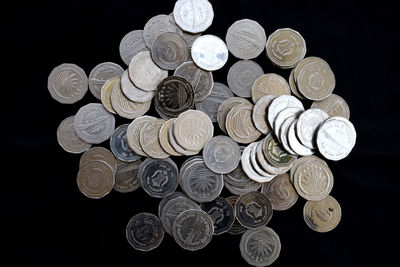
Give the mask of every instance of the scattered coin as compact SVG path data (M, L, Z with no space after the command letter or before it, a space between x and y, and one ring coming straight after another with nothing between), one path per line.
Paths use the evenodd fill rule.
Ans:
M152 47L157 37L161 34L166 32L170 32L177 33L181 35L182 35L182 31L176 24L174 19L170 16L162 14L163 15L158 15L153 17L148 21L144 27L143 36L144 41L146 45L149 49L152 49Z
M234 222L235 218L235 212L233 207L228 200L221 197L219 197L212 201L208 203L203 203L200 208L207 213L213 221L214 225L214 235L218 235L227 232L230 228Z
M244 232L248 229L244 227L237 221L236 217L236 213L234 208L235 216L235 218L233 223L227 233L231 234L232 235L239 235L244 233ZM234 207L235 207L235 204L238 198L238 196L230 196L225 199Z
M265 194L270 200L274 210L286 210L293 206L296 202L298 198L298 195L294 188L289 179L289 175L286 173L278 175L268 183L264 183L261 188L261 192Z
M239 164L237 168L231 172L227 174L224 174L224 184L227 189L233 194L235 195L239 195L252 191L256 191L261 188L261 183L259 183L249 178L247 174L243 171L241 164Z
M274 99L278 96L275 95L267 95L262 97L258 100L254 106L252 114L252 118L254 125L258 130L264 134L268 134L271 130L268 124L267 119L267 111L269 106L273 99Z
M273 122L273 127L276 138L281 142L280 136L280 132L282 124L284 123L287 118L292 117L298 117L300 114L305 113L303 108L295 107L288 107L279 112L275 118L275 119Z
M178 144L174 136L173 129L174 129L175 119L174 120L168 130L168 140L173 148L175 150L179 153L186 156L191 156L199 153L199 151L193 151L184 149L183 147Z
M196 39L192 46L191 51L191 55L194 62L197 66L205 70L210 71L214 71L222 68L226 63L228 59L228 50L226 45L223 40L216 36L212 35L204 35Z
M140 132L147 122L152 121L157 119L154 117L145 115L137 118L132 121L128 127L126 137L127 135L127 140L130 147L135 153L139 155L148 157L150 155L148 155L144 152L142 147L140 143Z
M178 197L182 197L187 198L187 197L183 192L179 191L176 191L171 194L161 199L159 203L158 210L158 217L162 220L161 215L162 211L167 203L168 202L173 199ZM162 222L163 224L164 227L164 223Z
M126 135L127 135L127 131L129 124L123 124L116 128L112 135L110 139L110 148L115 157L120 160L124 162L132 162L137 160L140 159L140 155L137 155L129 146Z
M290 180L293 184L294 180L294 174L298 167L303 163L307 161L313 161L317 160L321 162L326 165L328 164L325 161L318 157L314 155L309 155L311 156L305 156L297 159L290 170Z
M251 97L251 91L255 80L265 73L264 72L263 69L255 62L251 60L240 60L231 66L228 73L227 80L229 86L233 93L241 97Z
M129 66L131 60L134 56L140 52L149 50L148 49L143 38L143 30L133 30L125 35L122 39L119 46L119 50L121 58L125 64Z
M99 64L93 68L89 75L89 89L92 93L97 99L101 100L101 89L108 79L115 77L121 77L123 71L122 67L115 63L111 62L105 62Z
M167 158L169 155L162 148L159 141L159 132L161 128L165 121L166 120L160 119L154 119L156 120L151 120L146 123L140 130L140 136L139 140L141 148L146 154L152 158L156 158L160 159Z
M174 120L175 119L170 119L164 123L160 129L159 136L159 141L161 146L168 154L176 156L182 156L182 154L178 153L172 146L169 141L168 132L169 129Z
M243 170L248 176L251 179L259 183L263 183L271 180L271 176L266 177L259 174L255 171L251 163L251 154L252 148L258 143L252 143L246 147L243 152L241 158L241 162Z
M327 197L321 200L317 201L307 201L304 207L303 212L304 219L307 225L313 230L319 232L327 232L333 230L339 224L341 217L341 208L339 204L336 199L331 196L327 196Z
M314 152L314 150L307 147L301 144L301 142L299 141L295 131L297 122L297 119L293 121L293 123L289 126L288 133L288 137L287 135L289 147L298 155L303 156L308 156L313 154Z
M127 193L132 192L136 190L140 187L140 185L138 177L138 170L141 163L142 163L141 160L137 160L132 162L125 162L118 160L117 163L117 170L115 176L115 183L113 189L118 192L123 193Z
M267 135L263 144L263 152L267 161L275 167L278 168L285 168L281 171L285 172L290 169L292 165L293 165L297 158L297 156L295 155L288 154L281 146L279 142L274 138L272 134L268 134L270 135Z
M193 33L199 33L204 31L212 24L214 13L212 6L207 0L178 0L175 4L173 12L173 16L176 22L182 30Z
M92 147L84 153L82 155L80 159L79 165L79 169L87 163L93 161L101 161L105 163L111 168L113 173L116 173L117 169L117 162L114 156L108 149L101 147Z
M278 113L287 108L292 107L298 108L302 110L304 110L303 104L295 97L294 97L290 95L281 95L274 99L268 107L268 116L267 114L268 121L270 126L274 126L274 122L278 114Z
M350 116L350 110L348 105L345 100L341 97L335 94L331 94L331 95L324 99L320 101L314 101L311 106L311 108L317 108L323 110L331 117L343 117L349 120Z
M168 70L174 70L180 65L185 62L188 57L188 46L186 42L180 34L171 32L164 32L157 36L152 46L151 51L151 55L153 60L160 68Z
M225 125L226 121L226 117L230 110L235 106L241 104L251 104L247 99L239 97L233 97L227 99L219 106L217 114L217 121L220 128L224 133L228 133L227 132Z
M289 76L289 83L291 91L294 95L300 99L304 100L307 99L303 96L301 94L298 90L297 86L294 79L295 68L293 68Z
M74 116L69 116L61 122L57 130L57 139L60 146L66 151L70 153L73 153L78 154L84 152L90 148L91 146L92 145L84 141L77 135L75 130L74 127Z
M264 150L265 143L266 139L264 138L263 140L258 142L256 146L257 162L262 168L265 172L271 174L265 177L269 178L264 181L267 182L271 181L276 175L284 173L290 168L290 166L282 167L276 167L273 165L267 160L263 150Z
M252 99L254 104L261 98L266 95L278 95L276 96L285 95L290 95L291 91L290 92L290 87L287 81L281 76L277 74L271 73L267 73L269 74L264 74L257 78L252 86Z
M293 124L294 121L296 121L297 117L296 115L291 115L293 116L288 117L282 124L279 131L279 138L284 149L290 154L294 155L298 154L290 147L288 136L289 128L291 124Z
M270 201L265 194L257 191L252 191L244 194L239 197L236 202L235 207L237 219L243 226L249 229L255 229L266 225L270 220L272 216L273 212L272 205Z
M128 70L125 70L121 78L121 82L120 86L123 93L129 100L134 102L141 103L149 102L154 97L155 91L148 91L142 90L136 87L132 82L129 77L129 73Z
M256 172L257 173L266 178L266 181L264 182L268 182L272 180L276 175L269 172L261 167L262 166L259 162L257 155L257 150L260 145L260 142L255 142L251 147L250 158L251 164L253 168Z
M316 148L315 141L316 133L320 126L325 120L329 118L329 115L325 111L318 109L309 109L300 115L296 124L296 130L297 136L300 141L303 145L312 149Z
M101 90L101 101L103 105L106 109L109 112L113 114L117 114L115 110L113 109L111 101L111 94L113 89L115 85L119 84L121 82L121 78L119 77L115 77L108 79L102 87Z

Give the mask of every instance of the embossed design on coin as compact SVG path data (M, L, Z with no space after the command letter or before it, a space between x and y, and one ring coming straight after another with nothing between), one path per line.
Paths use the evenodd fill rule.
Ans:
M114 156L108 149L102 147L96 146L98 147L93 147L88 150L83 154L82 155L79 162L79 168L81 168L87 163L91 161L101 161L107 164L111 168L113 173L116 173L117 169L117 162Z
M297 158L297 156L289 154L285 151L273 136L271 133L265 138L265 141L263 145L263 151L266 159L274 166L279 168L280 167L286 167L290 168L293 165Z
M74 127L74 116L69 116L61 122L57 130L57 139L60 146L66 151L70 153L73 153L78 154L88 150L91 146L92 145L84 141L77 135L75 130Z
M317 201L307 201L304 207L303 212L304 219L307 225L313 230L319 232L327 232L333 230L339 224L341 217L341 208L339 204L336 199L328 195L327 197L321 200Z
M163 15L158 15L153 17L148 21L144 27L143 36L144 41L147 47L150 49L152 48L154 42L159 35L166 32L170 32L177 33L181 35L182 35L182 31L176 24L174 18L168 15L167 15L161 14Z
M151 116L144 115L132 121L128 127L127 132L127 140L130 147L136 154L143 156L148 156L143 150L140 143L140 132L141 130L147 122L154 120L156 120L156 118Z
M270 201L265 194L261 193L257 191L251 191L253 192L246 193L240 196L237 200L235 207L237 219L244 227L251 229L255 229L259 227L264 226L269 222L272 216L273 212L272 205Z
M100 100L101 98L101 89L107 80L114 77L119 77L122 75L123 71L122 67L115 63L111 62L105 62L99 64L93 68L89 75L89 89L96 98Z
M290 87L287 81L281 76L277 74L272 73L268 73L262 75L255 80L252 89L252 99L254 104L261 98L266 95L278 95L276 96L285 95L291 95Z
M345 100L341 97L335 94L331 94L331 95L324 99L320 101L314 101L311 106L311 108L317 108L323 110L331 117L343 117L349 120L350 116L350 110L348 105Z
M293 68L290 73L288 81L289 81L290 88L293 94L300 99L304 100L307 99L303 96L301 94L298 90L295 80L294 76L295 70L297 68Z
M211 24L213 20L214 14L212 6L209 1L203 0L180 0L175 3L173 15L176 22L182 30L193 33L197 33L205 31Z
M294 116L295 118L299 116L300 114L305 113L303 108L295 107L287 107L278 113L273 123L273 127L275 135L275 136L278 140L278 141L282 142L280 138L280 133L282 124L289 118Z
M141 157L140 156L133 152L131 148L129 146L126 135L127 135L127 129L129 125L130 124L123 124L116 128L112 135L110 139L110 148L115 157L122 161L127 162L132 162L137 160Z
M170 127L174 120L175 119L170 119L164 123L160 129L159 136L159 141L161 146L168 154L176 156L182 156L182 154L177 152L172 146L170 143L168 133L168 131Z
M248 176L251 179L259 183L267 182L271 180L272 179L271 175L265 176L260 175L262 174L257 173L253 166L251 162L251 153L254 146L257 146L257 142L248 145L243 151L241 158L241 162L243 170Z
M247 104L251 104L247 99L239 97L233 97L227 99L219 106L217 114L217 121L220 128L224 133L227 133L226 127L225 125L226 121L226 117L229 112L233 107L237 105L246 103Z
M119 50L121 58L124 62L128 67L133 57L134 56L140 52L149 50L148 49L143 38L143 30L133 30L125 35L122 39L119 46Z
M236 216L236 212L235 214L235 218L234 222L228 231L229 234L235 235L239 235L244 233L244 232L248 229L244 227L237 221ZM235 204L238 198L238 196L230 196L225 199L234 207L235 207ZM235 211L235 208L234 209Z
M303 104L295 97L290 95L281 95L274 99L271 103L268 108L268 112L267 116L268 120L270 126L274 126L274 122L276 118L279 113L280 112L285 109L291 107L300 108L298 109L304 110Z
M214 224L214 235L218 235L227 232L230 228L234 222L235 218L235 214L233 206L231 205L229 201L219 196L218 198L211 202L202 204L201 206L202 210L208 214L212 220Z
M196 39L192 46L191 51L191 55L194 62L197 66L205 70L210 71L214 71L219 69L223 67L226 63L228 59L228 50L226 45L223 40L216 36L212 35L205 35Z
M159 141L159 132L161 128L165 121L166 120L159 119L155 119L157 120L151 120L148 122L141 128L139 142L140 140L140 145L145 153L149 156L153 158L167 158L169 155L162 148Z
M188 57L188 47L186 42L180 34L176 33L166 32L159 35L155 40L151 50L152 59L160 68L168 70L174 70L185 61Z
M228 73L227 80L229 86L232 91L237 95L241 97L251 97L251 91L255 80L265 73L264 72L263 69L255 62L251 60L240 60L231 66Z
M296 126L296 130L297 136L300 141L303 145L312 149L316 148L315 141L316 133L319 127L325 120L329 118L329 115L325 111L318 109L309 109L302 113L299 117Z
M261 187L261 183L259 183L249 178L247 174L243 171L241 164L239 164L237 168L231 172L227 174L224 174L224 184L227 189L233 194L235 195L239 195L252 191L256 191Z
M121 79L120 77L114 77L109 79L108 79L102 87L101 90L101 101L103 105L107 110L109 112L113 114L117 114L113 108L112 106L111 99L111 94L113 89L115 85L120 83Z
M297 118L289 127L288 134L288 143L290 147L297 155L304 156L308 156L313 154L314 152L315 151L311 149L307 147L306 147L300 143L296 134L295 130L297 122Z
M125 70L121 78L121 82L120 86L123 93L130 101L141 103L151 101L155 93L154 91L148 91L142 90L136 87L132 82L129 77L129 73L128 70Z
M272 206L274 210L286 210L293 206L296 202L298 198L298 195L291 183L289 179L289 175L286 173L277 176L269 182L263 184L261 188L261 192L265 194L271 201Z
M142 162L141 160L137 160L129 163L118 160L117 163L117 170L115 175L115 179L114 190L121 193L125 193L132 192L136 190L140 187L140 185L138 177L138 171L139 167Z
M77 184L79 189L83 194L89 198L97 199L103 197L109 193L113 189L114 183L114 175L113 171L109 165L102 161L91 161L81 166L77 176Z
M204 161L207 167L214 172L223 174L228 173L234 170L239 164L241 155L240 151L239 146L234 140L229 137L220 135L212 138L205 145L203 151L203 155Z

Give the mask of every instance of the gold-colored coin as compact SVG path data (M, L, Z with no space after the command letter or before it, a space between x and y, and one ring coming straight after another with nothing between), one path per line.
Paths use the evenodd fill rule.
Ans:
M252 87L252 100L254 104L261 98L266 95L290 95L291 93L290 87L287 81L281 76L277 74L273 73L267 73L269 74L264 74L257 78Z
M113 109L111 101L111 95L113 87L117 84L120 83L120 77L115 77L108 79L102 87L101 90L101 101L106 110L113 114L116 114L116 111Z
M328 195L327 197L321 200L317 201L307 201L304 207L303 212L304 219L307 225L313 230L319 232L327 232L333 230L339 223L341 219L341 209L340 205L336 199Z

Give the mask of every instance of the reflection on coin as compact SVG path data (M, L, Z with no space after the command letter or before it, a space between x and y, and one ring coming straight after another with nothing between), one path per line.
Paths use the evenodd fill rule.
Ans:
M159 136L159 141L161 146L168 154L176 156L182 156L182 154L178 153L171 145L169 141L168 132L169 129L174 120L175 119L170 119L164 123L160 129Z
M137 118L130 123L127 130L127 140L130 147L135 153L139 155L148 157L148 156L143 150L140 143L140 132L141 130L147 122L154 120L157 118L145 115Z
M101 147L93 147L88 150L81 156L79 164L79 168L82 168L82 166L91 161L100 161L104 162L108 165L109 165L112 170L113 173L116 173L117 169L117 162L114 156L108 149Z
M158 217L152 214L148 213L139 213L132 217L128 223L126 227L126 235L127 241L131 244L134 249L142 251L149 251L154 249L158 247L162 241L164 237L164 231L161 222Z
M196 39L192 46L191 51L191 55L194 62L197 66L205 70L210 71L214 71L219 69L224 66L228 59L228 50L226 45L223 40L216 36L212 35L204 35Z
M158 35L153 44L151 50L151 55L153 60L160 68L168 70L174 70L180 65L185 62L188 57L188 47L186 42L180 34L171 32L165 32L159 35Z
M97 199L103 197L109 193L113 189L114 183L114 175L113 171L109 165L102 161L90 161L85 164L81 166L77 176L77 184L79 189L83 194L89 198Z
M236 142L246 144L250 143L256 140L261 136L261 132L255 128L251 116L252 118L253 104L241 104L236 106L231 109L226 117L226 126L227 132Z
M228 72L227 81L230 88L235 94L241 97L251 97L251 92L254 81L262 75L264 74L263 69L255 62L251 60L241 60L232 65Z
M131 148L129 146L126 135L127 135L127 129L129 125L130 124L123 124L116 128L112 135L110 139L110 148L115 157L124 162L132 162L137 160L141 157L140 156L133 152Z
M287 135L289 147L298 155L303 156L308 156L313 154L314 152L315 151L311 149L301 144L301 143L298 139L295 129L296 129L297 119L289 126L288 133L288 137Z
M228 231L229 234L235 235L239 235L244 233L244 232L248 229L244 227L237 221L236 216L236 211L235 213L235 218L234 222ZM238 198L238 196L230 196L225 199L234 207L235 207L235 204Z
M261 193L257 191L252 191L244 194L239 197L236 202L235 207L237 219L244 227L251 229L255 229L266 225L270 220L272 216L273 212L272 205L270 201L265 194Z
M152 48L154 42L159 35L166 32L170 32L177 33L181 35L182 35L182 31L181 30L176 24L174 20L171 16L165 15L158 15L153 17L148 21L144 27L143 36L144 41L147 47L150 49Z
M268 73L262 75L256 79L252 87L252 99L254 104L261 98L266 95L290 95L291 91L290 92L290 87L287 81L281 76L277 74L272 73Z
M93 68L89 75L89 88L92 93L96 98L100 100L101 98L101 89L105 82L109 79L115 77L121 77L123 71L122 67L115 63L111 62L105 62L99 64Z
M247 99L239 97L233 97L227 99L219 106L217 114L217 121L220 128L224 133L227 133L226 127L225 125L226 121L226 117L229 112L233 107L237 105L246 103L247 104L251 104Z
M143 30L133 30L125 35L122 39L119 46L119 50L121 58L124 62L125 64L129 66L131 60L137 53L148 50L143 38Z
M293 206L296 202L298 198L298 195L294 188L289 179L289 175L286 173L277 176L271 181L262 185L261 192L265 194L271 201L273 209L276 210L286 210Z
M61 64L53 69L48 78L48 89L52 97L59 102L65 104L71 104L76 102L83 98L88 88L88 79L83 69L78 66L74 64Z
M138 88L133 84L129 77L129 75L128 70L125 70L121 78L121 82L120 86L123 93L129 100L135 102L142 103L150 101L153 97L155 92L153 91L145 91Z
M129 163L118 160L117 165L117 170L115 176L115 183L113 189L118 192L125 193L132 192L138 189L140 185L138 177L138 170L141 163L142 163L141 160L137 160Z
M295 116L296 117L300 115L301 113L305 113L303 108L295 107L288 107L278 113L273 123L273 127L275 135L281 143L280 134L281 127L287 118Z
M261 164L258 159L257 152L258 148L262 142L256 142L251 145L250 159L251 163L251 164L253 168L256 172L257 173L264 177L265 177L265 182L268 182L272 180L276 175L271 173L266 170L263 169Z
M219 197L212 201L208 203L203 203L200 208L207 213L213 221L214 225L214 234L217 235L227 232L230 228L234 222L235 218L235 212L233 207L230 202L225 199L221 197Z
M268 134L263 144L263 150L265 157L269 163L278 168L280 167L284 168L288 168L286 171L293 165L297 158L297 156L289 154L282 148L280 143L274 138L272 134Z
M61 122L57 130L57 139L60 146L66 151L70 153L73 153L78 154L88 150L91 146L92 145L82 140L76 133L74 127L74 116L69 116Z
M205 145L203 151L203 155L204 161L207 167L214 172L224 174L228 173L234 170L238 165L240 161L241 155L240 151L239 146L234 140L229 137L220 135L212 138Z
M271 103L268 108L268 112L267 116L270 126L274 126L274 122L278 114L278 113L287 108L292 107L298 108L304 110L303 104L295 97L290 95L281 95L274 99Z
M303 145L312 149L316 148L315 141L316 133L321 124L330 117L325 111L318 109L309 109L302 113L299 117L296 126L296 130L297 136L300 141Z
M174 136L173 131L175 120L174 120L170 126L168 130L168 140L174 150L175 150L179 153L186 156L191 156L199 153L199 151L193 151L184 149L183 147L178 144Z
M120 83L121 79L120 77L114 77L109 79L108 79L102 87L101 90L101 101L103 105L107 110L109 112L113 114L117 114L116 113L112 106L111 99L111 94L113 89L115 85Z
M267 95L262 97L258 100L254 106L252 114L252 118L254 125L258 130L264 134L268 134L271 130L267 122L267 111L269 106L273 99L274 99L278 96L275 95Z
M159 136L159 132L161 128L165 121L165 120L161 119L157 119L155 120L151 120L144 125L140 131L140 144L144 152L149 156L153 158L167 158L169 155L162 148L160 144L158 136Z
M294 121L296 121L296 115L291 115L293 116L288 117L282 124L279 131L279 136L283 147L289 154L296 155L297 153L293 150L292 149L289 144L288 135L290 125L293 124Z
M290 165L286 167L276 167L270 163L267 160L263 150L266 139L264 138L261 142L260 140L256 146L256 149L257 163L261 166L264 171L273 175L281 174L286 172L291 167ZM270 181L273 177L270 177L270 174L267 179L264 181L266 182Z
M327 197L321 200L317 201L307 201L304 207L303 212L304 219L307 225L313 230L319 232L327 232L332 230L339 224L341 217L341 208L339 204L336 199L331 196L327 196Z
M193 33L197 33L205 31L212 23L214 15L212 6L209 1L205 0L178 0L175 4L173 15L176 22L182 30Z
M253 148L253 146L257 145L257 143L250 143L244 150L241 157L241 163L243 170L248 176L251 179L259 183L261 183L266 182L271 180L271 176L266 177L261 175L256 172L251 163L251 152Z
M350 112L349 107L345 100L341 97L335 94L331 94L331 95L324 99L325 100L318 101L314 101L312 105L311 104L311 108L317 108L323 110L331 117L343 117L347 119L351 118L350 117Z

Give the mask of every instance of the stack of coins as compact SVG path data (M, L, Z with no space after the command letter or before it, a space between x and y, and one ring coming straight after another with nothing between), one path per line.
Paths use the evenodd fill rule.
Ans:
M152 197L160 199L158 214L142 213L134 215L126 226L126 238L135 250L148 251L159 247L167 232L181 248L193 251L201 249L211 242L213 236L225 233L241 236L239 247L243 258L249 265L266 266L271 264L280 256L281 242L277 233L266 225L272 220L273 211L287 210L295 205L299 196L307 200L303 210L304 221L313 231L324 232L334 230L341 218L341 206L330 194L333 187L333 175L326 161L314 154L336 161L345 158L355 146L356 134L353 124L349 121L350 111L344 99L332 93L335 86L335 77L328 63L319 57L306 57L306 43L300 33L289 28L279 29L267 36L263 27L254 20L244 19L234 22L227 31L225 42L217 36L203 33L212 23L214 16L212 5L206 0L178 0L171 15L155 15L146 24L143 30L133 30L123 37L119 47L122 61L127 65L125 69L111 61L98 64L87 77L84 71L74 64L62 64L53 69L48 78L48 88L51 96L60 103L71 104L81 100L88 89L100 103L90 103L81 107L76 114L63 120L57 130L57 141L66 152L82 154L77 175L77 187L88 198L96 199L104 197L113 190L126 194L141 188ZM261 55L265 48L267 57L275 67L292 70L288 79L274 73L266 73L253 59ZM230 67L226 84L214 81L212 72L223 68L230 53L239 60ZM129 121L116 127L115 115ZM147 115L152 105L159 117ZM102 146L91 147L109 140L109 150ZM173 160L187 156L179 167ZM224 187L233 195L223 197L221 193ZM308 100L314 101L309 109L304 108Z

